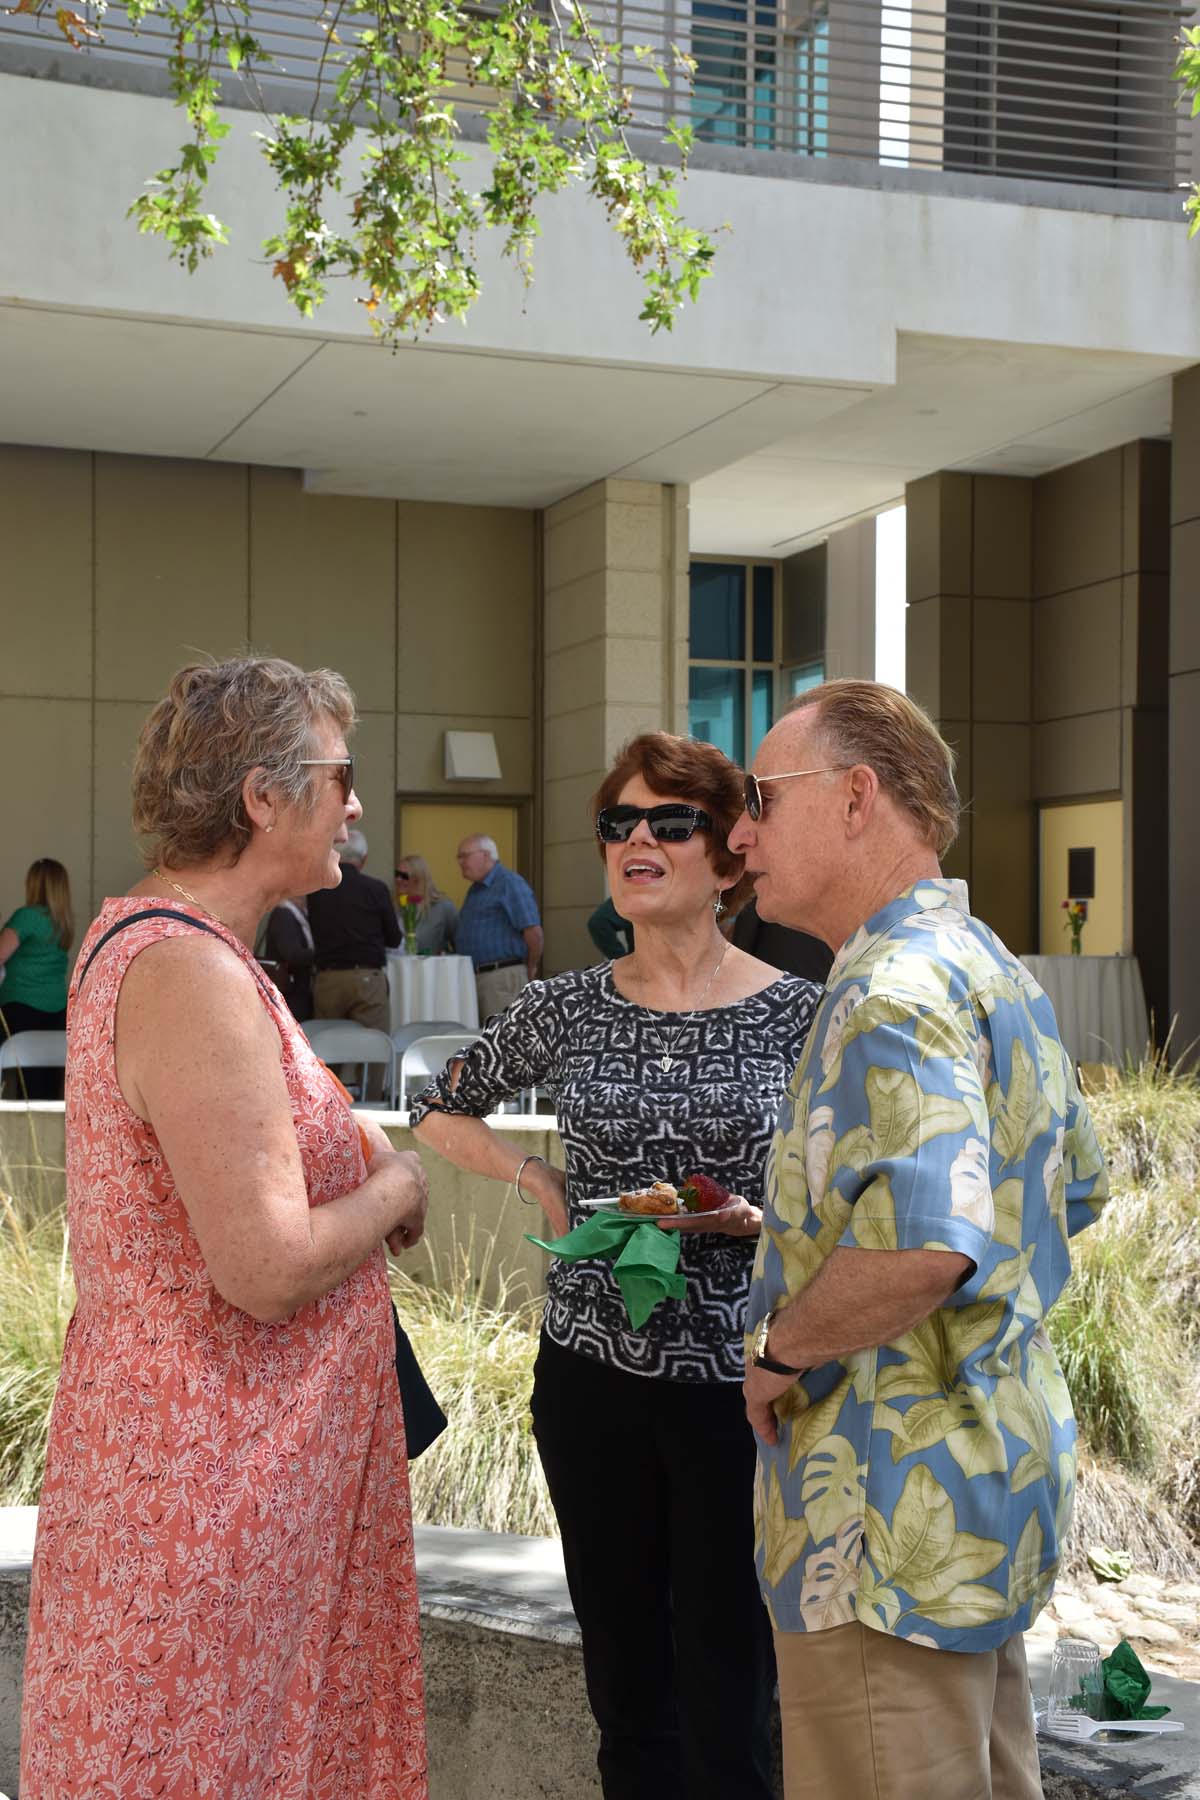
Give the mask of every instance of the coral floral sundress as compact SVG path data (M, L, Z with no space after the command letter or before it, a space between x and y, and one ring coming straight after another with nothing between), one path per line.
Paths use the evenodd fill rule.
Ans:
M107 901L82 948L71 994L66 1110L68 1211L78 1302L69 1330L53 1413L34 1564L23 1720L21 1795L42 1800L425 1800L427 1787L417 1593L404 1439L383 1248L333 1291L280 1323L260 1324L216 1293L155 1135L128 1107L115 1078L114 1019L120 984L133 958L150 943L196 930L181 919L151 918L126 927L101 949L80 991L79 976L97 939L122 918L166 903L127 898ZM365 1171L356 1123L287 1009L242 944L222 929L276 1021L310 1205L321 1205L360 1185Z

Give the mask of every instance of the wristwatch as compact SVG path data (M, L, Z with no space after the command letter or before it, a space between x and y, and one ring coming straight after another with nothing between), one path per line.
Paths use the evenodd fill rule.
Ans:
M768 1340L771 1328L775 1320L776 1308L768 1312L759 1323L753 1340L752 1361L753 1365L775 1374L797 1377L802 1373L801 1369L771 1358L767 1353Z

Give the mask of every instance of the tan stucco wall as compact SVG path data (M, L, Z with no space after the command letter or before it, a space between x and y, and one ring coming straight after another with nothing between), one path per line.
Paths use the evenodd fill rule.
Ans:
M687 730L688 558L687 489L648 483L607 480L581 491L546 511L544 547L544 904L547 972L589 964L599 957L586 932L587 917L605 895L604 877L587 805L619 746L637 732L654 729Z
M296 470L0 446L0 752L9 775L0 788L0 831L6 850L0 909L19 903L24 870L35 856L55 855L70 871L79 919L86 922L104 895L125 890L141 867L129 827L129 768L139 726L176 668L199 655L254 649L341 670L356 692L361 718L355 741L372 870L386 874L392 866L395 794L399 790L529 797L534 791L534 640L537 551L534 514L517 510L318 496L306 493ZM500 783L445 783L441 736L452 728L495 732L504 777Z

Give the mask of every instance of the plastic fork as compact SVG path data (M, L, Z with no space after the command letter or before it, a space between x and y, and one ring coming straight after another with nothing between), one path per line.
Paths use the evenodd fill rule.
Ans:
M1155 1720L1123 1721L1093 1719L1081 1711L1059 1709L1047 1717L1044 1729L1054 1736L1064 1738L1088 1739L1102 1732L1112 1731L1127 1732L1140 1735L1176 1733L1184 1729L1182 1721Z

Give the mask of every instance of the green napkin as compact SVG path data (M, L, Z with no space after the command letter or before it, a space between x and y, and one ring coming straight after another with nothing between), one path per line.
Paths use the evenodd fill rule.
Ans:
M528 1241L569 1261L601 1257L613 1262L614 1271L632 1327L639 1330L659 1301L667 1297L682 1299L686 1291L686 1278L677 1273L680 1251L678 1232L661 1230L644 1219L600 1211L563 1237L548 1242L526 1233Z
M1111 1654L1101 1664L1104 1685L1102 1717L1108 1719L1156 1719L1171 1711L1169 1705L1149 1706L1145 1704L1151 1689L1151 1681L1136 1653L1127 1641L1122 1639Z

